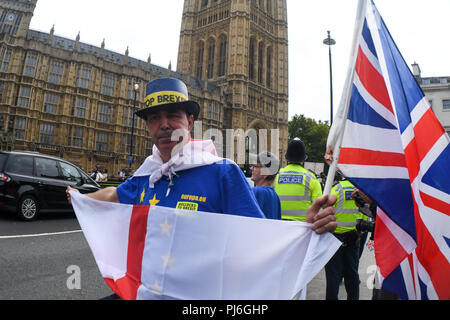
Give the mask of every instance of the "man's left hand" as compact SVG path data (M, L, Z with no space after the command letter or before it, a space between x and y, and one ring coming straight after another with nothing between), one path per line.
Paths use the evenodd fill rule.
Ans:
M307 222L312 224L311 229L318 234L322 234L326 232L334 232L338 225L336 219L333 206L337 200L337 197L334 195L325 195L321 197L316 199L308 210L307 214L306 221Z

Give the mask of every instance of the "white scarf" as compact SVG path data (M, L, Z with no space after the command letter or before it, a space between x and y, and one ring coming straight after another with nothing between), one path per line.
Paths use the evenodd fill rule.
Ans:
M170 181L166 197L170 194L170 188L174 186L173 179L176 175L176 172L203 166L212 164L223 160L223 158L218 157L214 144L211 140L201 140L195 141L191 140L177 153L171 156L173 157L166 163L163 163L160 153L156 146L153 146L153 154L147 158L134 174L134 176L150 176L149 181L150 188L154 189L155 183L159 181L164 176L168 176Z

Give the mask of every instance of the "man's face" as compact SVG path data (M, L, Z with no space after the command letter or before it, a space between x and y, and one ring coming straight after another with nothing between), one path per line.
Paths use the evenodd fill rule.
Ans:
M193 115L188 116L184 110L176 109L177 110L163 111L159 111L153 112L147 115L146 124L153 142L157 147L161 154L166 155L171 154L172 149L185 138L189 138L189 133L193 127L194 119Z
M267 177L261 174L262 165L260 164L256 164L251 166L252 173L251 180L257 185L262 181Z

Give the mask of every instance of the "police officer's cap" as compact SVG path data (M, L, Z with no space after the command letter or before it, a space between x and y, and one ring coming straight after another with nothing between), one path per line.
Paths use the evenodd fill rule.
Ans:
M186 85L181 80L174 78L159 78L148 83L146 89L146 97L144 101L146 106L147 107L136 112L136 115L145 120L148 114L154 111L165 110L169 111L170 110L181 109L185 110L187 114L191 114L194 116L194 120L197 120L201 108L197 102L189 100L188 91Z
M288 162L293 163L300 163L306 160L307 158L305 146L303 142L300 138L294 138L288 145L287 151L285 157Z

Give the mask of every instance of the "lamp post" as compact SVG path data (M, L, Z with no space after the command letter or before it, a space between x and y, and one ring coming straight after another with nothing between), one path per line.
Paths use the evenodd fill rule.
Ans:
M249 136L246 136L245 139L245 160L244 169L244 173L246 177L251 177L250 172L249 158L250 140Z
M326 31L328 32L328 37L324 39L323 43L329 47L329 58L330 78L330 127L333 123L333 89L332 70L332 61L331 46L336 44L335 40L331 38L330 33L330 31Z
M134 86L133 90L134 92L134 101L132 115L132 124L131 139L130 144L131 142L130 148L129 163L129 167L130 171L131 171L133 160L133 153L134 135L134 131L135 117L135 113L137 97L137 93L139 89L139 84L135 83Z

